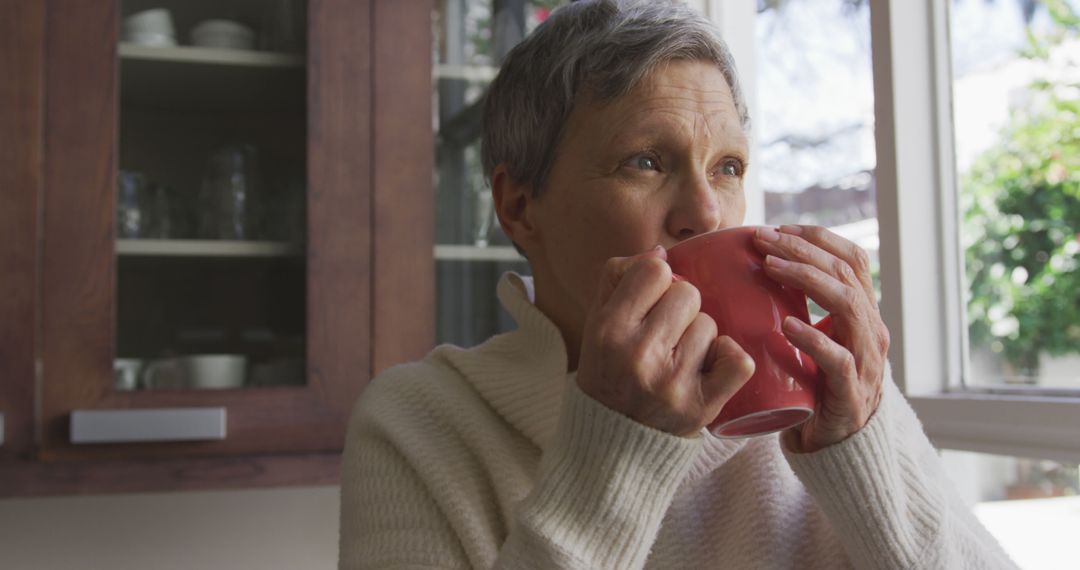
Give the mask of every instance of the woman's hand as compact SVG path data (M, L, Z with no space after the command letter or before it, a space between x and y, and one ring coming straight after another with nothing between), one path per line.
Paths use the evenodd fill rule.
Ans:
M791 316L785 321L783 331L792 344L812 357L826 378L822 398L814 416L806 423L785 433L784 440L789 449L799 452L812 452L843 440L863 427L877 408L881 398L883 378L890 336L881 318L872 283L868 255L860 247L820 226L782 226L779 231L771 228L758 229L755 242L759 250L766 255L765 271L772 278L785 285L800 289L832 315L832 338Z
M713 420L727 401L753 375L754 363L750 356L728 336L717 338L717 327L712 318L700 311L701 302L698 290L687 282L672 282L672 271L666 262L666 251L659 248L634 257L609 259L605 268L603 279L585 324L577 380L582 391L607 407L645 425L680 436L692 436Z

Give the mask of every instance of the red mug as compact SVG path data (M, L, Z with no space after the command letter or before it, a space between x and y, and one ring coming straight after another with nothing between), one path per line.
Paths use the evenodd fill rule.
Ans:
M807 299L803 291L785 286L767 276L763 268L764 257L753 244L757 227L746 226L719 230L693 237L672 247L667 256L676 280L683 279L697 287L701 295L701 311L713 317L720 335L731 336L753 359L757 367L752 377L726 404L718 416L708 427L713 435L724 438L750 437L788 429L807 421L815 412L822 384L817 366L810 357L793 346L781 331L785 317L794 316L810 324ZM831 333L830 316L813 325L827 334Z

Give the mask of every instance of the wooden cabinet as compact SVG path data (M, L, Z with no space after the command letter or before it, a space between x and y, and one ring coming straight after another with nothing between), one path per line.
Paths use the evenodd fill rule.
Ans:
M0 92L0 120L6 140L0 159L0 408L5 423L0 455L0 496L335 483L347 416L365 384L382 368L423 355L434 343L432 84L431 5L391 0L308 0L305 50L300 54L225 54L211 49L145 48L121 44L121 2L75 0L6 2L0 20L0 63L6 77ZM305 238L291 242L271 236L216 241L194 234L153 239L118 239L117 191L125 161L154 164L153 158L190 140L206 151L204 125L220 115L282 150L264 155L266 163L296 159L303 167ZM212 352L280 355L301 363L299 381L219 389L117 389L115 368L120 357L191 357L200 338ZM180 410L221 411L223 438L168 441L73 443L74 414L108 411L118 418ZM245 318L255 332L208 338L188 331L189 344L177 341L180 321L200 311ZM163 281L181 315L149 316L164 298ZM187 186L204 175L178 165L169 176ZM171 328L171 335L155 335L144 323L153 318ZM221 66L242 67L251 73L232 73L222 80ZM184 85L210 86L184 93ZM257 4L238 0L239 11ZM268 352L250 347L268 342Z

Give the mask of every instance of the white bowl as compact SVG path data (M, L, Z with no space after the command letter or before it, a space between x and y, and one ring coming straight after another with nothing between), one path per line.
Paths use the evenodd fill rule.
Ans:
M191 32L191 41L194 46L230 49L240 49L246 50L254 48L255 34L251 28L230 20L206 20L195 26Z
M171 14L166 8L156 8L134 13L123 20L122 29L125 35L138 33L151 34L158 34L175 38L175 31Z

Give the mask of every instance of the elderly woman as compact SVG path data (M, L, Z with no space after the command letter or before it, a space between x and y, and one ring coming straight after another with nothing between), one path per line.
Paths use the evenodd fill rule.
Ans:
M761 229L756 240L771 278L804 291L834 315L834 340L807 326L784 327L788 340L817 360L826 382L818 412L799 429L750 439L720 440L703 429L754 371L754 361L701 311L698 290L684 281L673 284L664 249L700 233L742 224L745 208L743 182L748 163L748 115L730 53L709 23L679 3L596 0L564 6L509 54L486 99L483 162L503 230L528 258L534 279L507 274L498 285L498 296L519 327L471 349L442 345L421 361L393 368L374 381L359 403L349 429L343 467L340 560L342 568L1010 568L1008 557L951 491L934 450L890 377L886 359L889 338L878 311L865 254L858 247L818 226Z

